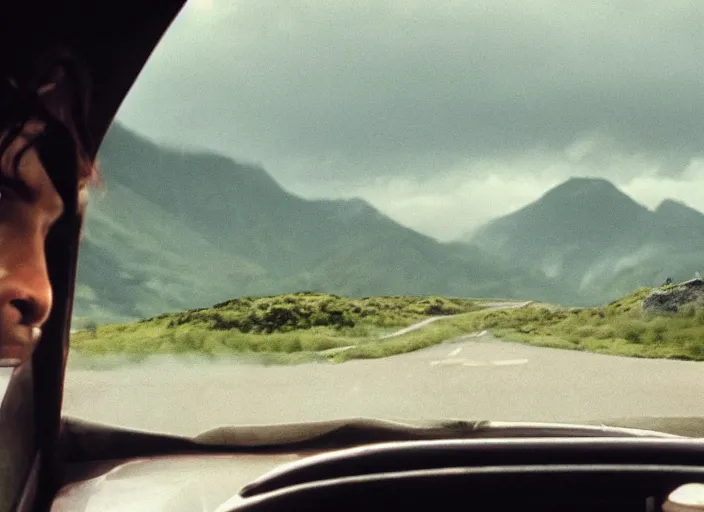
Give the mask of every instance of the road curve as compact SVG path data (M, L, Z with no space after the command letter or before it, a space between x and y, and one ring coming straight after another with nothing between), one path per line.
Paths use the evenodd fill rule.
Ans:
M386 335L380 336L379 339L388 339L400 336L414 331L440 320L456 317L458 315L444 315L440 316L436 316L430 317L424 320L411 325Z
M630 358L535 347L498 341L486 333L477 337L468 336L420 351L376 360L357 360L341 364L311 363L293 366L261 366L230 361L210 362L186 362L182 359L164 357L114 370L79 370L70 368L65 381L64 413L117 425L189 435L225 424L265 424L368 416L395 419L455 418L530 421L568 421L633 416L704 416L704 363Z
M437 321L455 317L460 315L441 315L439 316L433 316L389 334L380 337L379 339L387 339L397 337L412 332ZM532 303L534 301L519 302L504 301L500 302L478 302L487 309L516 309L524 307Z
M420 329L432 323L443 320L460 316L458 313L453 315L444 315L432 316L421 321L391 333L379 337L378 340L383 340L398 337ZM533 301L521 302L511 302L505 301L503 302L481 302L479 303L487 309L517 309L529 305ZM346 346L323 350L318 353L321 355L326 356L352 349L355 345Z

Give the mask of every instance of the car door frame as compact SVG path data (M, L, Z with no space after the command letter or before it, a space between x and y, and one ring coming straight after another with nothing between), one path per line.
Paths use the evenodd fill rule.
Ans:
M47 263L54 294L52 310L41 339L30 361L24 363L14 371L0 406L0 441L17 448L6 462L14 465L6 476L12 477L15 511L48 510L60 483L61 431L61 411L65 371L68 354L70 327L82 218L78 213L67 213L58 222L47 241ZM86 149L91 157L96 157L101 142L120 105L160 39L185 4L185 0L162 0L146 3L139 0L108 0L101 2L84 2L80 0L0 0L0 24L4 27L31 27L23 35L38 36L43 44L67 46L85 66L91 81L87 127L94 145ZM68 193L76 192L76 183L74 178L67 186Z

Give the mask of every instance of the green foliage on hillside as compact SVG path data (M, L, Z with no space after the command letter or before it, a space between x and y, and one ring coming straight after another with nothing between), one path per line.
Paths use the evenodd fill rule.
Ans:
M361 324L380 328L406 325L426 316L456 314L469 311L474 308L474 303L462 299L398 297L383 297L350 299L333 295L313 293L297 293L271 297L233 299L208 309L194 310L172 315L162 315L160 319L169 318L167 327L172 328L184 325L201 326L213 330L235 330L245 333L263 333L286 332L317 327L352 328Z
M72 334L72 348L82 355L121 354L138 359L154 354L173 354L236 355L267 363L284 363L318 361L342 362L352 359L385 357L421 349L447 341L460 339L465 334L487 330L500 339L540 346L636 357L704 360L704 309L688 305L675 314L655 314L642 312L642 302L651 290L643 288L617 301L596 308L563 308L539 304L513 309L485 309L477 301L436 297L378 297L355 299L319 293L299 293L268 297L252 297L228 301L209 308L164 315L131 324L90 326L91 329ZM434 316L445 316L441 320L400 336L384 337L396 330Z
M130 324L91 326L90 330L73 333L71 340L73 350L86 354L111 354L118 353L144 356L159 353L245 354L249 353L272 354L312 353L379 340L381 336L429 317L453 315L480 310L474 300L433 297L379 297L354 299L319 293L296 293L270 297L253 297L231 300L212 307L164 315Z
M688 306L674 314L655 314L642 312L642 301L652 290L644 288L624 298L601 307L558 309L543 307L528 307L517 310L485 311L472 315L472 328L476 330L488 329L502 339L527 343L538 346L571 349L626 356L681 359L690 360L704 360L704 309Z

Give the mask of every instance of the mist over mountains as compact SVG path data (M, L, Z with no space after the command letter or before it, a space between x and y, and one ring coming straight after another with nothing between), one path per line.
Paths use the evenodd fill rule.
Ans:
M363 200L307 200L285 191L264 169L210 153L183 152L159 146L115 123L101 147L100 160L106 181L106 191L92 193L80 257L74 313L75 323L125 321L188 308L205 307L233 297L303 291L319 291L352 296L393 295L432 295L531 299L580 305L610 301L640 286L660 285L666 278L683 279L691 277L704 259L704 215L674 200L665 200L654 212L637 203L604 179L572 178L513 214L495 219L457 242L442 243L398 224Z
M688 279L704 265L704 214L676 201L666 199L654 212L637 203L605 179L573 178L549 191L536 201L511 214L491 221L467 239L503 262L515 261L519 264L536 270L553 282L562 284L563 290L569 291L565 302L580 303L595 303L607 301L628 293L638 286L658 286L668 277L678 280Z

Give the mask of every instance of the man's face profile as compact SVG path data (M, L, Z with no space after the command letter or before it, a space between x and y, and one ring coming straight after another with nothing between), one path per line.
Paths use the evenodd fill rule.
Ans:
M13 165L13 160L32 138L44 128L40 122L30 122L25 125L23 133L14 140L0 160L0 365L17 364L30 357L41 334L41 327L47 320L52 304L52 290L46 263L45 242L50 229L63 213L63 203L44 167L36 150L31 146L23 152L18 166ZM0 141L4 135L0 133Z

